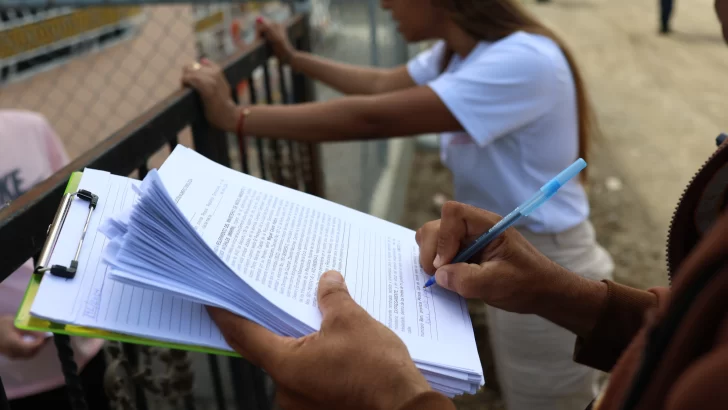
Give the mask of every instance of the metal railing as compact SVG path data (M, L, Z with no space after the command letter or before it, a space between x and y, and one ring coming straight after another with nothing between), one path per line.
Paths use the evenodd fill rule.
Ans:
M0 248L4 252L0 262L0 281L5 279L30 258L36 258L45 240L47 229L55 213L70 175L87 167L107 171L119 175L134 175L143 178L149 169L149 158L166 153L177 144L180 133L191 130L194 149L216 162L265 179L319 196L323 195L318 145L288 141L266 141L253 138L239 139L213 128L206 122L198 94L188 89L182 89L171 94L63 168L16 199L0 211ZM107 349L112 358L106 373L123 369L128 379L108 373L105 383L111 399L120 409L147 409L146 394L162 394L170 405L177 408L195 408L192 392L193 373L185 352L122 344L111 344ZM271 63L272 53L264 43L255 43L223 62L225 76L231 84L249 83L246 94L233 96L251 103L273 104L273 89L280 90L282 103L296 103L315 100L312 84L303 76L292 74L284 67ZM238 409L265 409L271 406L265 373L241 359L229 358L235 405ZM63 364L66 382L76 408L84 408L83 398L67 336L55 334L54 338ZM298 15L288 22L288 33L297 49L310 51L310 30L305 16ZM207 355L217 407L224 410L226 402L223 392L219 356ZM154 356L167 365L168 372L158 377L153 376L148 366ZM254 71L263 70L264 92L261 96L254 86ZM4 408L4 394L0 394L0 409Z

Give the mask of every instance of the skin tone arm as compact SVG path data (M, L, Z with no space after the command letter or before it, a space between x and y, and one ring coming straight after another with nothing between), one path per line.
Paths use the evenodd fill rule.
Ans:
M370 95L399 90L415 86L415 84L409 75L405 66L388 69L384 68L364 67L341 63L296 50L289 41L284 26L259 18L256 22L256 28L259 36L264 37L272 47L277 57L290 65L292 69L329 86L344 94L357 95Z
M435 93L429 87L417 86L403 90L368 96L353 96L322 102L291 105L238 107L231 98L231 90L219 66L204 59L198 67L184 67L182 82L196 89L204 103L206 118L216 128L236 133L242 111L246 113L243 126L245 134L263 138L296 140L309 142L340 141L383 138L462 130L461 125Z
M441 132L459 130L461 126L433 91L426 87L418 87L409 90L372 96L352 97L319 103L301 104L289 107L281 106L258 106L249 108L250 112L246 119L245 128L247 134L273 139L289 139L293 137L310 142L338 141L387 138L393 136L411 136L431 132ZM230 124L236 123L240 112L236 110L231 113L232 118L226 122Z
M405 65L389 69L357 66L333 61L307 53L297 51L292 54L290 62L291 66L294 70L323 83L342 93L352 95L369 95L404 89L415 86L414 82L409 75Z

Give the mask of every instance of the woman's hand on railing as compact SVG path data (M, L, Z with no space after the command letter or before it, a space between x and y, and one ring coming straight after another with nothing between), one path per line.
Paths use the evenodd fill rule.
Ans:
M272 22L262 17L258 17L256 20L256 30L258 38L261 38L267 41L271 46L275 55L282 64L290 64L296 52L295 48L293 46L289 41L285 26L279 23Z
M221 67L207 59L203 59L198 63L183 67L182 83L193 88L199 93L204 105L205 115L210 125L221 130L232 132L236 132L237 122L240 114L239 109L233 100L231 88L223 73Z
M0 355L13 359L29 359L36 355L45 343L47 339L43 333L32 332L21 330L15 327L13 316L8 315L6 316L0 316Z

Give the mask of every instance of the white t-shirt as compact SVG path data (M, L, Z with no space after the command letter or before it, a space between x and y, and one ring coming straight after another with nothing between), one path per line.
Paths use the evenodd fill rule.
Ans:
M504 216L533 195L542 185L576 160L578 156L578 131L575 87L568 62L556 43L546 37L523 32L517 32L497 42L480 42L465 59L455 54L444 73L440 74L440 66L445 47L442 41L412 59L407 66L410 75L417 85L427 85L435 92L461 124L465 132L445 133L441 134L441 158L454 175L455 200L497 213ZM530 215L516 224L537 233L558 233L583 222L589 215L588 199L576 176L548 201Z

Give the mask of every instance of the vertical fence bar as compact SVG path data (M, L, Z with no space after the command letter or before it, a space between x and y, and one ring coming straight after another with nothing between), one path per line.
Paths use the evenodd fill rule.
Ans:
M284 182L285 185L299 190L299 175L297 171L297 164L294 155L294 142L289 139L286 143L286 155L283 160L287 174L287 178ZM279 86L281 94L281 99L283 104L290 104L290 97L288 93L288 88L286 80L287 78L284 65L279 62L278 67L278 75L280 80L280 84Z
M174 150L174 149L178 144L178 136L176 135L171 136L168 141L168 146L170 150L170 152Z
M225 131L219 130L211 127L204 116L199 116L191 125L195 150L210 159L226 167L230 167L230 162L229 149L227 141L227 135ZM202 113L202 103L200 102L199 108Z
M246 402L246 397L250 396L250 394L245 392L248 390L248 385L244 381L242 375L242 368L244 364L243 360L238 358L230 357L229 362L232 386L234 386L233 393L236 406L236 409L241 410L247 410L251 408Z
M273 182L281 183L280 162L280 153L278 147L278 141L274 139L270 139L268 142L273 156L271 166L271 178ZM264 85L266 104L270 105L274 103L272 95L271 82L268 60L267 60L262 65L263 69Z
M264 381L265 375L262 370L243 359L230 357L230 364L233 383L241 388L235 389L235 397L238 410L249 410L253 409L260 410L269 410L271 405L266 394Z
M139 180L144 179L148 172L148 165L145 160L145 162L141 165L139 166L138 170Z
M219 410L226 410L225 396L223 388L220 368L217 356L212 354L207 354L207 357L211 375L212 375L212 382L215 395L216 407Z
M123 352L133 372L139 367L139 355L137 346L129 343L122 343ZM134 383L135 402L136 410L147 410L148 408L143 386L139 383Z
M236 135L238 143L239 149L239 155L241 163L241 169L244 174L249 174L249 168L247 158L247 140L243 134L239 134L240 130L236 130ZM240 103L240 97L237 91L237 84L233 89L233 94L232 96L234 101L238 106Z
M262 140L259 138L255 137L256 148L258 152L258 156L259 166L261 174L261 178L265 180L266 179L265 159L264 146ZM255 88L254 75L250 74L252 75L248 78L249 86L250 104L253 105L257 104L257 92Z
M301 159L301 166L304 176L304 191L320 197L325 197L325 193L320 163L320 146L317 144L305 143L299 143L299 151ZM299 103L316 100L314 87L312 81L308 78L299 73L295 73L293 80L293 88L294 102ZM296 40L296 49L307 52L311 52L311 31L309 23L304 25L304 31L301 37Z

